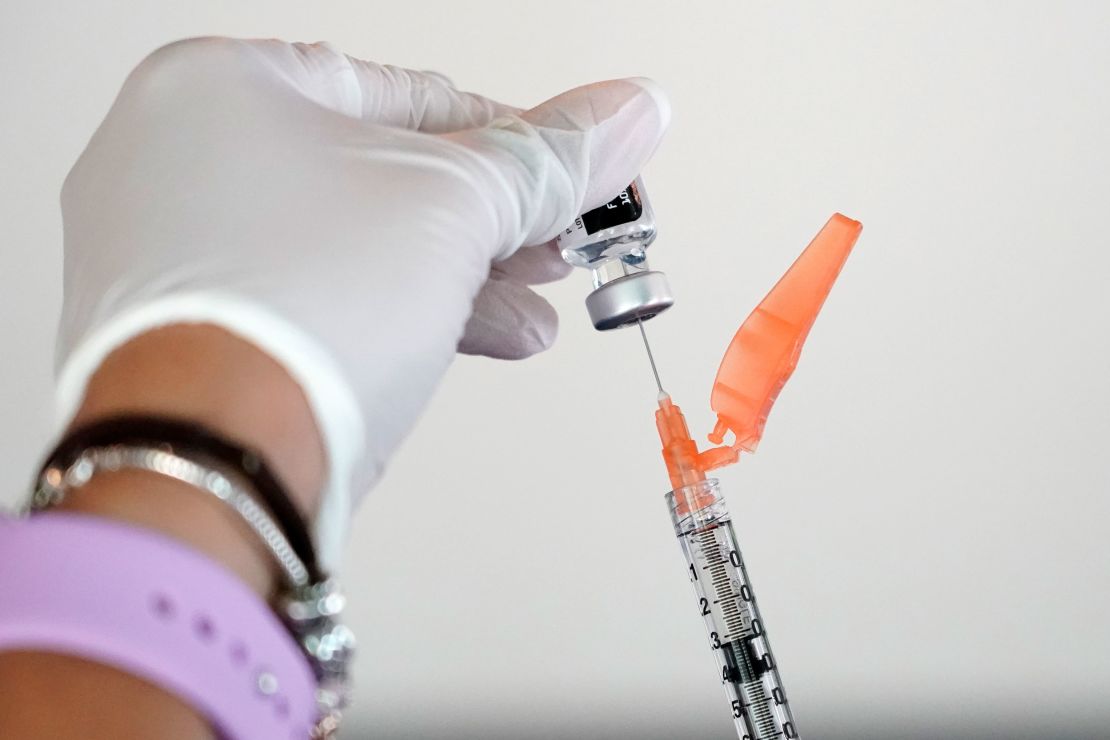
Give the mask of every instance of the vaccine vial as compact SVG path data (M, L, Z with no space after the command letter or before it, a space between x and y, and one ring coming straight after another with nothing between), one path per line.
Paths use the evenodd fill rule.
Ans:
M587 309L595 329L608 330L650 319L673 305L673 299L665 275L650 269L645 252L656 236L655 214L645 193L641 179L637 179L609 202L581 215L556 238L563 258L571 265L592 270L594 289L586 299Z

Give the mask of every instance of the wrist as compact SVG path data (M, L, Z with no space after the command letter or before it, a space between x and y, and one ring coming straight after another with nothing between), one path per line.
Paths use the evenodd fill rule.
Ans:
M197 423L222 436L259 452L284 484L299 514L310 524L316 514L326 467L323 446L308 404L297 383L274 360L253 345L215 326L181 324L146 332L118 348L108 356L89 380L83 401L71 425L80 426L123 413L162 416ZM63 502L63 507L123 520L165 532L222 562L262 595L272 594L277 578L276 565L264 546L222 503L183 483L139 470L99 475Z

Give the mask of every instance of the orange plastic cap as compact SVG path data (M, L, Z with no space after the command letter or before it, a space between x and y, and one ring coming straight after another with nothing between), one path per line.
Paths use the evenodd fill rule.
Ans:
M723 358L711 393L711 406L719 419L708 439L720 445L729 430L736 436L731 448L753 452L761 438L768 415L780 391L795 369L804 342L833 284L862 230L861 224L838 213L833 215L804 251L737 331Z

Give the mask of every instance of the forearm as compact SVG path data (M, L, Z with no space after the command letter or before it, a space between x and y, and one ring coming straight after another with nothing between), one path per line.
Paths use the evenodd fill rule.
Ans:
M110 355L91 380L75 425L123 413L164 415L196 422L261 453L287 487L302 515L311 522L325 473L324 451L309 407L297 384L267 355L225 331L210 326L178 325L143 334ZM210 738L207 723L190 708L162 690L116 670L74 658L30 652L0 654L0 737L41 738ZM67 497L60 508L114 518L164 532L225 565L265 599L274 592L279 574L272 558L250 530L221 502L187 485L150 473L131 471L100 475Z

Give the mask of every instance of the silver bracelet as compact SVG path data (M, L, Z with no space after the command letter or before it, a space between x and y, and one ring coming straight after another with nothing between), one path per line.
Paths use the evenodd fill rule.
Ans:
M280 529L266 511L256 502L247 489L237 484L221 472L166 450L147 446L113 446L88 448L81 453L68 469L49 467L45 469L31 500L31 511L38 510L59 504L69 490L81 488L95 475L102 472L115 472L126 469L154 472L204 490L230 506L262 540L278 563L292 589L309 583L308 571Z
M346 601L333 578L312 583L305 565L265 509L256 502L249 490L218 470L166 450L147 446L113 445L85 449L68 468L49 466L43 470L27 507L28 512L42 511L60 503L69 491L82 487L98 473L128 469L152 472L180 481L211 494L231 507L262 540L281 568L288 587L279 597L279 616L306 656L317 679L316 700L319 717L312 738L334 737L343 710L349 702L349 670L355 647L354 633L337 621Z

